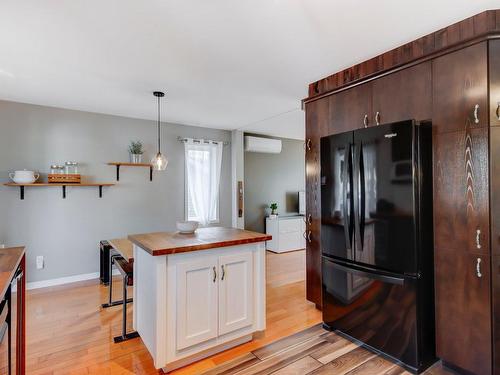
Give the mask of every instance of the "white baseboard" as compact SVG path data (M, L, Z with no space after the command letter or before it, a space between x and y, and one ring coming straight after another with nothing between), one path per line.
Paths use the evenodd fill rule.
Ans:
M93 272L95 273L90 273L71 276L59 278L45 280L32 282L28 282L26 286L27 290L37 289L41 288L54 286L67 284L82 281L96 279L100 277L100 272ZM118 275L120 274L118 270L114 269L113 271L113 275Z

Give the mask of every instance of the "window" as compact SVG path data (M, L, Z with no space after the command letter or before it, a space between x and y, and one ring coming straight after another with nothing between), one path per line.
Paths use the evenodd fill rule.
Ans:
M186 201L185 203L186 219L200 222L203 225L214 223L219 221L219 190L222 159L223 143L209 141L188 139L185 143L186 191Z

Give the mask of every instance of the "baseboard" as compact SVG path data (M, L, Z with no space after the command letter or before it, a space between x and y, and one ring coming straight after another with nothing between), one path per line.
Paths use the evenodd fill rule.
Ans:
M61 285L94 279L98 279L100 276L100 272L93 272L95 273L90 273L71 276L59 278L45 280L32 282L28 282L26 286L27 290L37 289L41 288ZM113 275L118 275L120 274L118 270L114 269L113 271Z

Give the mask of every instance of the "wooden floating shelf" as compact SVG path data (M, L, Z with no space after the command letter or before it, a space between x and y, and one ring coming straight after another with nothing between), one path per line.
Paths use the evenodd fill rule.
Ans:
M114 186L114 183L39 183L23 184L9 183L5 183L4 186L16 187L20 187L20 199L24 201L24 191L25 187L62 187L62 198L65 199L66 197L66 186L75 187L99 187L99 198L102 198L102 188L105 187Z
M108 162L107 164L109 165L116 166L116 180L119 181L120 173L120 168L121 166L134 167L146 167L150 169L150 181L152 181L153 177L153 167L151 164L147 163L140 163L120 162Z

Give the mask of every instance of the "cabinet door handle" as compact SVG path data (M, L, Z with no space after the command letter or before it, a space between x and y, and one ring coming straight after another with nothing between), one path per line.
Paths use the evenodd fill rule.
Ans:
M312 143L311 139L307 139L307 140L304 145L304 148L308 151L312 150L311 149Z
M381 112L377 111L375 117L376 124L377 126L380 125L380 113Z
M221 265L222 274L221 277L221 281L223 281L225 277L225 269L224 265Z
M474 121L477 125L479 122L479 104L476 104L474 108Z
M312 215L310 214L307 215L303 217L304 222L308 225L311 225L312 221Z
M481 268L481 258L477 258L476 269L476 273L478 278L481 278L482 277Z
M367 128L368 126L368 116L369 115L365 114L363 120L364 127Z
M497 102L496 115L497 119L500 120L500 102Z
M311 243L312 242L311 238L311 234L312 234L310 230L305 232L304 231L303 236L307 242Z
M217 275L216 268L217 267L213 266L213 283L215 283L217 278Z
M476 231L476 247L477 249L481 249L481 244L480 239L481 231L482 230L478 229Z

